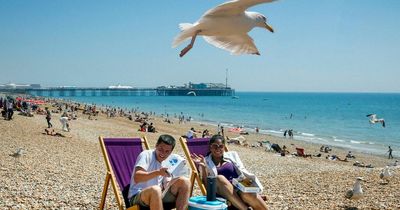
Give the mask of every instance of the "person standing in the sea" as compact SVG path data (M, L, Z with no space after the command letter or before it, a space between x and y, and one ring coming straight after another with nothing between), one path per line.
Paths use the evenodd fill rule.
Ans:
M389 159L393 159L392 151L393 151L391 147L392 146L388 146L388 153L389 153L388 157Z

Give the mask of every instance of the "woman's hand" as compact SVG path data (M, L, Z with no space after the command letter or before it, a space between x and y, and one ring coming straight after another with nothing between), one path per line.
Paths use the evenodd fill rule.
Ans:
M193 154L195 153L191 154L191 157L194 162L199 165L203 167L204 169L206 166L206 164L204 156L195 154Z

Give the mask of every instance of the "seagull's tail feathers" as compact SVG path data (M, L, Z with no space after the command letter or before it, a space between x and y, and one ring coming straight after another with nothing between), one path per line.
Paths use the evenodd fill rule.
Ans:
M173 49L174 48L181 44L183 42L190 38L193 34L193 30L190 30L193 28L194 24L190 23L180 23L179 26L180 30L181 28L181 33L176 36L172 44Z
M181 30L182 31L184 31L189 29L194 26L193 25L192 23L181 23L180 22L179 27Z

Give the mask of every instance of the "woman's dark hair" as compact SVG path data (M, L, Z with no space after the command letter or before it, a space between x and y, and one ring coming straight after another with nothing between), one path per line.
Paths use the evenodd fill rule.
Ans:
M157 141L156 146L160 144L161 143L168 144L166 145L171 145L172 147L172 149L174 149L176 142L176 141L171 135L165 134L164 135L160 135L160 136Z
M209 143L209 147L218 140L221 140L222 144L226 145L225 144L225 138L221 135L218 134L214 135L210 138ZM212 152L210 151L208 151L206 155L207 156Z
M217 141L217 140L221 140L224 145L225 143L225 139L222 135L216 134L217 135L213 135L210 139L209 141L209 145L210 145Z

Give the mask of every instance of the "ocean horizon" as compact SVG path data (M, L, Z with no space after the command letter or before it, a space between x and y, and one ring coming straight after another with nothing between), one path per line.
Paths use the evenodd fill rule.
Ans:
M154 112L158 115L167 115L172 118L183 114L186 118L190 117L195 121L215 125L219 124L228 128L240 126L250 132L254 132L257 126L261 133L282 136L285 130L293 129L295 140L310 142L323 145L331 145L368 153L384 155L389 145L394 149L394 154L400 147L400 132L396 129L400 128L400 93L344 93L326 92L322 93L316 92L236 92L237 97L215 96L192 97L188 96L90 96L68 97L52 96L84 103L124 108L128 110L135 109L146 112ZM376 113L378 118L384 118L387 126L383 127L380 123L370 124L366 115Z

